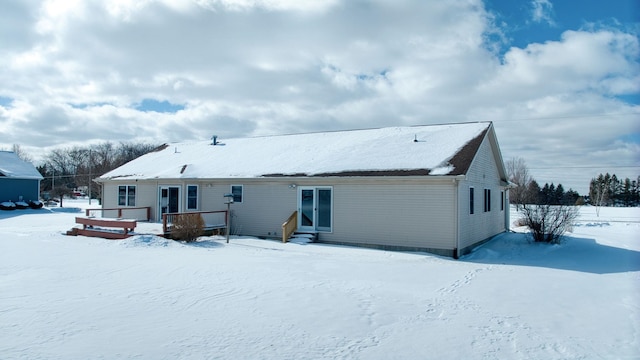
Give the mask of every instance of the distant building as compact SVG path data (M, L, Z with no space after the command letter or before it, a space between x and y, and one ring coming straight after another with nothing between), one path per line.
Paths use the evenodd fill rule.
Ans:
M0 202L7 201L11 201L15 202L20 201L39 201L40 182L43 178L36 168L31 163L21 160L14 152L4 151L0 151Z
M505 169L492 122L402 127L229 139L171 144L136 159L96 179L103 184L102 203L104 208L151 206L151 221L161 221L163 213L224 210L224 194L233 194L233 228L241 235L277 238L281 236L281 224L297 211L297 231L315 232L320 242L354 245L394 250L423 251L457 257L486 240L508 229L508 183Z

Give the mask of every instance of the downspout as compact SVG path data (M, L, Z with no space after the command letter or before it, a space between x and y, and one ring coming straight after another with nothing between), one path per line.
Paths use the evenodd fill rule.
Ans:
M512 183L506 180L506 184L503 188L503 190L505 194L505 200L504 198L505 204L504 203L505 209L505 214L504 218L505 224L504 223L505 232L509 232L510 230L510 198L509 194L511 189L517 187Z
M455 245L453 251L453 258L458 260L460 255L459 242L460 225L459 220L460 209L459 198L459 185L460 181L466 179L466 175L459 175L453 178L455 186L454 185L455 197L455 209L454 213L455 233Z
M510 189L509 187L505 187L503 191L504 191L505 197L504 195L505 220L504 218L505 224L505 232L509 232L510 230L510 200L509 193Z
M156 222L162 223L162 216L160 216L160 197L161 191L159 187L159 180L156 180L155 193L155 202L154 206L155 210L154 213L154 217L156 220Z
M101 208L104 208L106 206L104 205L105 199L105 193L104 195L105 189L104 182L101 182L100 185L100 202Z

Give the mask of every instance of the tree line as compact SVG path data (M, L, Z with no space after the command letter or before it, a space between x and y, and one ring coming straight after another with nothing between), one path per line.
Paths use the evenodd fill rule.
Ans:
M510 203L518 206L522 204L543 205L583 205L586 201L578 192L572 189L565 191L563 184L554 185L554 183L546 183L541 188L538 183L530 174L527 166L523 159L519 158L515 158L507 161L505 165L508 177L514 187L510 191Z
M542 189L535 180L531 180L527 188L527 194L526 194L528 203L540 205L540 204L561 205L584 205L586 200L576 191L570 188L568 191L565 191L563 186L561 183L556 186L552 182L551 184L545 183Z
M110 141L83 147L79 146L55 149L46 155L41 165L35 166L44 178L41 182L41 192L49 192L52 197L61 197L70 193L77 188L86 188L88 194L99 196L100 192L99 185L91 180L106 173L138 157L157 149L158 145L143 143L128 143L122 142L116 145Z
M640 202L640 193L638 188L640 184L640 175L636 181L628 179L619 180L616 175L602 174L591 180L589 194L586 199L570 188L567 192L561 184L556 185L547 183L541 188L531 175L523 159L519 158L509 159L505 164L508 178L513 186L510 190L510 203L516 205L516 209L523 217L516 222L529 228L531 235L535 242L557 243L561 241L562 235L572 227L579 214L579 207L573 205L582 205L588 202L595 206L598 216L600 206L638 206Z
M630 178L620 179L614 174L605 173L607 174L600 174L595 178L590 181L589 196L591 204L598 206L624 206L628 207L640 205L640 176L635 180L631 180Z

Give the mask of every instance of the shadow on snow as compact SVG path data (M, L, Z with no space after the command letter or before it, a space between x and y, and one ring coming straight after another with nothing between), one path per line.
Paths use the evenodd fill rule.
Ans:
M470 254L462 257L461 261L477 263L498 264L540 267L583 272L597 274L605 274L640 271L640 252L596 243L596 239L565 236L560 244L552 244L536 243L531 240L528 234L518 233L504 233L489 242L478 248Z
M26 209L4 210L0 211L0 220L12 218L17 216L28 215L40 215L54 213L83 213L82 209L75 207L44 207L39 209Z

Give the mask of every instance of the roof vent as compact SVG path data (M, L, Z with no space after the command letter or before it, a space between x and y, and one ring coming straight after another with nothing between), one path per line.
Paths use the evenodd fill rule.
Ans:
M213 135L211 139L212 139L212 145L214 145L214 146L218 144L217 140L218 136L217 135Z

